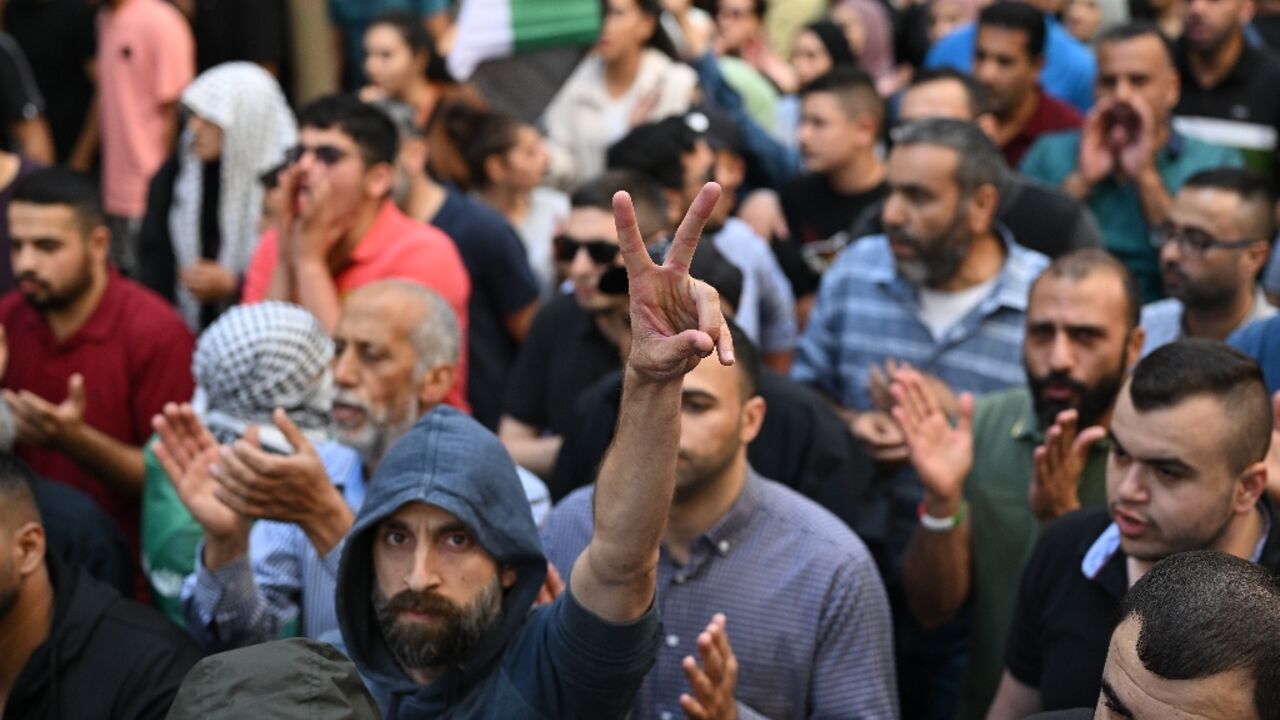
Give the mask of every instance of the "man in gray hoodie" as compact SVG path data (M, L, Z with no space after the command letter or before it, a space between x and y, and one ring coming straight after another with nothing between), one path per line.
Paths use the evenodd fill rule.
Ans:
M662 267L649 260L629 197L620 192L614 199L615 221L629 280L633 342L627 363L617 436L601 468L596 488L594 535L574 565L568 589L552 603L532 608L548 569L516 471L500 442L473 420L444 406L431 411L393 447L378 467L343 552L338 579L337 612L345 647L387 717L518 718L623 717L653 662L661 634L654 602L659 546L673 494L679 441L682 376L715 351L723 364L733 363L732 343L714 289L689 277L688 268L702 228L720 196L720 187L709 183L689 210ZM706 706L731 700L734 670L715 649L723 640L718 630L708 629L703 657Z

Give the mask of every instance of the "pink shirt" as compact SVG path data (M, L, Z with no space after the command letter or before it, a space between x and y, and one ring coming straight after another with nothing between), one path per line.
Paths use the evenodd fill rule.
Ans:
M439 229L414 220L400 212L391 200L386 200L381 208L371 228L353 252L349 263L333 277L340 297L363 285L379 280L397 278L414 281L436 292L451 306L458 318L461 338L457 383L445 399L446 404L470 412L466 399L468 306L471 288L470 277L452 240ZM272 228L262 236L245 275L242 299L243 303L255 303L265 299L272 275L279 259L277 232Z
M194 76L195 65L194 40L188 23L178 10L162 0L128 0L115 10L105 6L99 15L97 60L101 121L104 208L109 214L137 218L144 214L148 183L167 157L174 131L174 117L165 112L165 106L178 101L181 92Z

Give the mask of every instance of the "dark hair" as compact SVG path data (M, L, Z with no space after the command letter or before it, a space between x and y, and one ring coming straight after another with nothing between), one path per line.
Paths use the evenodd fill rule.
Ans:
M971 75L950 67L925 68L916 73L909 84L909 88L919 87L930 83L950 81L960 84L965 92L972 119L976 119L987 111L985 95L985 90Z
M1162 346L1141 360L1134 369L1129 391L1132 404L1140 413L1171 408L1192 397L1206 395L1214 397L1228 410L1226 416L1231 427L1220 432L1228 439L1225 449L1232 472L1239 473L1251 464L1263 460L1268 450L1273 424L1272 411L1262 373L1254 360L1238 350L1218 341L1199 338L1187 338Z
M759 394L759 390L761 379L761 362L758 349L742 328L731 320L727 321L734 347L735 364L738 368L741 378L742 400L745 401ZM714 357L706 359L708 361L716 361Z
M634 0L637 9L654 20L654 32L646 42L646 46L657 50L674 60L678 60L679 54L675 44L662 26L661 17L664 10L659 0ZM607 0L601 0L601 4L607 8Z
M39 205L62 205L71 206L82 232L87 232L104 224L104 217L97 187L88 179L63 167L57 166L36 170L19 178L14 184L11 202L21 202Z
M1033 61L1043 56L1046 38L1046 21L1044 15L1037 9L1026 3L1010 0L1003 2L997 2L982 9L978 18L979 31L983 25L1023 32L1026 36L1026 48L1029 58Z
M1275 198L1272 186L1260 173L1245 167L1222 167L1197 172L1183 183L1182 188L1215 189L1234 193L1239 196L1243 209L1245 230L1252 239L1270 242L1274 233L1274 220L1273 209Z
M1100 271L1113 273L1121 282L1126 300L1126 329L1131 330L1139 325L1142 301L1141 296L1136 280L1126 265L1108 252L1099 248L1084 248L1069 252L1055 259L1034 281L1031 288L1031 293L1042 279L1047 277L1062 278L1079 281Z
M398 136L395 124L384 112L350 95L334 94L316 99L302 108L298 115L298 128L337 129L350 137L360 149L366 164L394 163L398 146Z
M1095 48L1099 48L1104 44L1128 41L1144 37L1152 37L1159 41L1170 67L1176 71L1177 63L1174 46L1155 23L1148 21L1134 21L1126 24L1112 27L1099 34L1095 41Z
M820 41L831 59L833 67L853 67L857 65L858 59L841 27L832 21L824 18L808 24L801 30L813 33Z
M387 26L396 31L408 47L413 55L425 54L427 58L426 77L432 80L453 81L444 64L444 59L437 50L435 42L417 15L403 10L387 10L378 15L368 24L368 29L380 26Z
M498 112L479 109L466 103L453 103L445 111L443 120L446 133L453 144L461 150L462 157L467 166L468 175L474 187L483 188L493 185L486 169L487 160L495 155L504 156L516 146L522 123L513 117Z
M1002 195L1007 171L1003 156L994 144L974 123L946 118L926 118L897 127L891 134L896 147L922 144L946 147L955 151L959 156L955 179L966 196L974 192L982 185L991 185Z
M636 126L622 138L608 148L606 165L611 169L624 169L644 174L666 188L678 189L684 186L684 170L681 159L684 154L693 150L700 135L686 120L687 116L673 116L657 121Z
M670 230L665 199L658 185L646 176L632 171L624 170L611 170L578 186L570 196L571 208L593 208L612 213L612 198L618 191L625 190L630 194L637 217L637 223L646 242L656 235Z
M1122 621L1133 617L1139 624L1135 653L1147 671L1167 680L1193 680L1239 669L1253 680L1253 705L1260 720L1280 720L1280 587L1275 576L1262 566L1219 551L1194 550L1173 555L1155 564L1127 593L1122 608Z
M0 528L4 527L6 521L12 519L20 519L25 522L28 518L23 516L29 514L30 518L39 520L40 514L34 491L35 478L24 463L10 452L0 452L0 507L7 509L0 513Z
M869 74L857 67L841 66L833 69L803 86L799 92L801 98L816 93L831 93L836 95L847 116L852 118L867 112L875 117L878 128L883 127L886 111L884 100L877 91L874 82Z

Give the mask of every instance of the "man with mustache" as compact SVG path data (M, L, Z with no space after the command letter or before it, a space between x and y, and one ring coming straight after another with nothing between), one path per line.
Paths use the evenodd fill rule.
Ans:
M953 619L968 600L972 611L967 664L961 691L961 718L982 718L995 692L1018 577L1041 524L1082 506L1103 503L1105 443L1101 443L1120 384L1142 348L1143 331L1137 324L1139 300L1135 284L1124 265L1099 249L1083 249L1060 257L1037 279L1029 294L1023 352L1027 384L961 403L960 421L953 430L936 402L918 403L921 382L913 371L898 374L894 390L906 400L899 410L912 452L912 462L925 489L922 515L904 559L904 587L911 612L927 628ZM956 523L935 523L932 518L957 517Z
M1061 189L1089 206L1101 227L1105 247L1124 262L1137 279L1145 302L1162 298L1158 256L1149 243L1151 229L1168 219L1173 195L1189 176L1202 170L1242 163L1238 152L1182 135L1170 126L1170 115L1179 99L1180 80L1171 46L1154 24L1135 23L1110 29L1099 37L1097 48L1096 104L1086 117L1082 130L1042 135L1024 156L1019 170L1026 175Z
M988 719L1022 718L1039 711L1087 706L1097 702L1109 640L1126 591L1161 559L1190 550L1219 550L1259 564L1273 573L1280 569L1280 538L1275 507L1265 492L1273 422L1272 409L1259 367L1247 356L1217 341L1189 338L1164 346L1140 361L1117 399L1108 435L1110 446L1106 468L1106 507L1087 508L1063 517L1044 528L1021 579L1005 655L1005 671Z
M1256 279L1267 262L1273 231L1273 193L1264 179L1251 170L1235 167L1200 172L1188 179L1176 196L1168 221L1157 228L1151 241L1159 248L1163 282L1169 297L1143 307L1141 322L1147 333L1144 354L1182 337L1205 337L1223 341L1236 330L1277 314Z

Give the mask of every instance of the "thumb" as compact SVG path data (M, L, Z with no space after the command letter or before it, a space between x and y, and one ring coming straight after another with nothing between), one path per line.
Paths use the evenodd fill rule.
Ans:
M68 384L68 400L76 409L83 410L86 404L86 399L83 375L76 373L70 377Z
M282 408L276 408L273 415L276 426L280 429L296 453L313 452L311 444Z
M967 433L972 433L972 423L975 407L975 399L972 393L966 392L959 397L957 408L958 412L957 423L957 430Z
M1086 428L1077 435L1072 445L1072 452L1080 458L1084 459L1092 446L1106 436L1106 429L1100 426L1095 425Z

